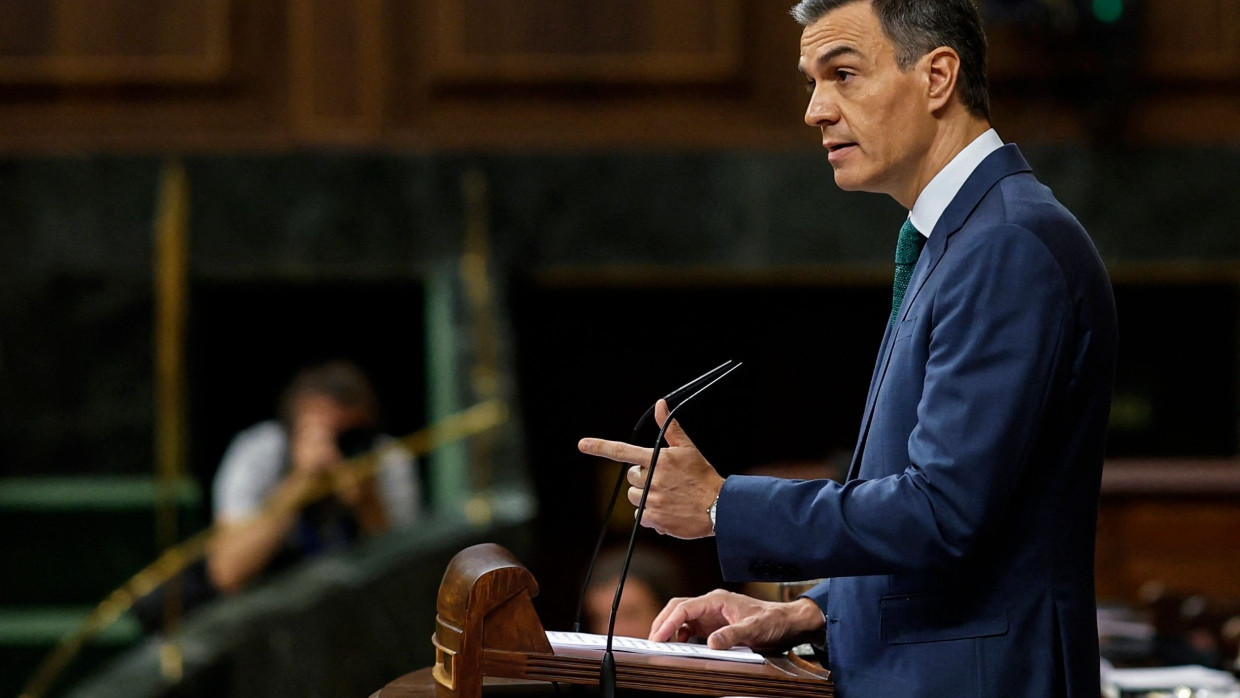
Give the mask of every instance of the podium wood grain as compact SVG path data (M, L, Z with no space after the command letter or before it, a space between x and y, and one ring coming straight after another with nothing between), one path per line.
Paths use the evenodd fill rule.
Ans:
M506 550L495 544L480 544L464 550L450 561L438 594L435 632L432 641L436 649L436 663L430 670L438 698L479 698L483 693L484 677L515 679L597 686L603 651L551 645L531 602L538 592L537 580ZM763 664L738 663L689 657L674 657L615 652L617 684L619 688L667 695L746 696L777 698L831 698L833 690L828 671L790 655L769 657Z
M369 698L436 698L438 685L432 675L433 667L426 667L393 680L381 689L372 694ZM488 696L532 696L555 695L555 690L549 683L525 680L487 677L483 682L483 695Z

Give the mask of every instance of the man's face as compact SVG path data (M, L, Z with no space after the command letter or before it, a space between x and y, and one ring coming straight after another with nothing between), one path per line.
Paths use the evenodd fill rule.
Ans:
M842 5L803 29L799 67L807 79L811 95L805 118L807 124L821 128L823 142L839 188L889 194L909 208L924 182L919 182L919 170L935 133L926 90L928 83L918 63L906 72L899 68L892 43L886 36L868 1Z
M649 636L654 621L663 607L663 603L648 584L638 577L628 577L616 615L615 635L644 638ZM619 579L599 580L591 586L586 597L587 632L598 634L607 634L615 586Z
M315 393L307 393L296 398L294 405L294 429L312 428L325 430L334 438L343 433L353 430L370 428L375 420L373 412L369 407L343 404L327 395Z

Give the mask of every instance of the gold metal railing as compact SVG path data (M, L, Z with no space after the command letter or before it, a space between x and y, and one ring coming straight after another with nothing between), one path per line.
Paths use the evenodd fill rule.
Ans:
M104 630L132 607L137 600L174 578L189 566L204 558L210 550L218 528L212 526L164 552L152 563L132 577L103 600L73 633L67 634L45 658L28 681L19 698L43 698L87 642ZM508 407L497 399L477 404L366 454L347 460L337 472L322 477L301 497L294 499L271 498L251 523L279 517L300 509L333 493L340 479L356 480L374 476L380 466L384 454L392 449L403 448L420 458L444 445L486 432L504 423L508 418Z

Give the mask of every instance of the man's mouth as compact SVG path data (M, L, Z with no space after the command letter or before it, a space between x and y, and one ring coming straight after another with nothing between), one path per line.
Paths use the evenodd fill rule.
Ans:
M833 161L846 155L858 146L856 143L848 142L839 142L835 143L830 143L826 144L828 152L828 160Z

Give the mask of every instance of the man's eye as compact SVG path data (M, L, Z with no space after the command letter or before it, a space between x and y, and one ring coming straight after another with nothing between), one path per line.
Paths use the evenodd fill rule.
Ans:
M837 70L836 72L837 80L840 82L847 82L851 79L855 77L855 74L849 71L845 70Z
M812 94L814 90L815 85L815 81L811 78L806 80L805 86L806 92Z

